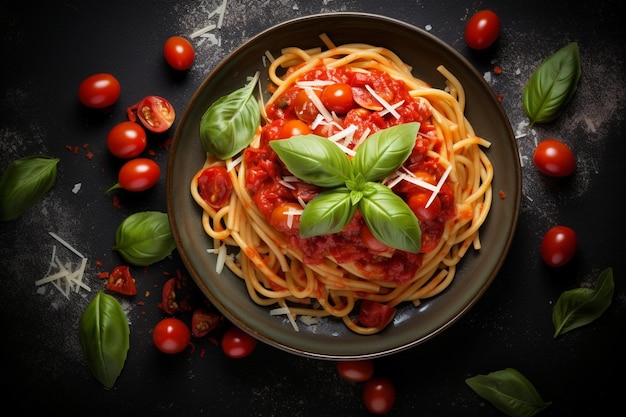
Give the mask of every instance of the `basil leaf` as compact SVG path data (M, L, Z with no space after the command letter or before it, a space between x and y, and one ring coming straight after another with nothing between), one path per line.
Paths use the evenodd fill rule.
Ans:
M129 337L130 331L127 318L120 304L115 298L100 291L84 311L79 323L79 340L89 368L94 376L107 388L113 387L124 366L129 348Z
M134 265L141 266L146 266L161 260L168 256L175 248L175 243L172 235L167 213L152 211L146 211L133 214L126 218L118 227L116 233L114 250L118 251L123 258L128 262Z
M600 274L595 290L583 287L563 292L553 307L552 319L555 329L554 337L590 323L602 315L603 313L611 304L614 291L614 281L612 268L607 268Z
M305 238L315 236L336 233L341 231L350 221L353 218L356 208L351 202L351 191L344 187L338 187L318 194L314 199L308 202L301 215L300 222L300 236Z
M270 145L291 173L306 182L325 188L342 186L350 177L352 172L352 168L349 158L336 144L326 138L310 134L299 136L294 136L288 139L270 141Z
M260 115L259 106L256 99L252 94L258 79L258 72L248 85L220 98L209 107L202 116L200 123L200 139L205 151L220 159L226 159L235 155L249 145L253 138L260 123Z
M417 135L419 130L420 124L416 122L398 125L385 129L376 132L370 136L358 147L353 160L355 174L358 173L362 174L366 181L376 181L382 179L399 168L410 155L414 146Z
M576 92L581 73L581 64L577 42L572 42L544 60L531 76L523 91L523 108L530 121L530 125L551 121L557 118L562 112L565 106Z
M421 232L418 219L414 213L403 200L386 186L380 183L368 182L363 192L363 196L359 202L359 208L367 225L375 237L381 242L388 246L409 252L418 253L421 247Z
M39 201L54 184L56 180L57 172L57 165L60 160L59 158L35 157L27 157L12 161L8 166L0 178L0 221L7 221L14 220Z
M544 402L532 384L520 373L516 370L511 368L505 368L505 369L491 373L487 375L479 375L466 379L465 382L480 396L491 403L495 407L507 415L513 417L529 417L538 413L549 406L552 402Z

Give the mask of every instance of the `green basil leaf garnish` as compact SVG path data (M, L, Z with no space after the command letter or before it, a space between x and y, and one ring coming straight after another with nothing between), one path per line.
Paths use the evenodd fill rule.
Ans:
M167 213L152 211L146 211L133 214L126 218L117 228L113 250L116 250L128 262L134 265L141 266L147 266L163 259L169 255L175 248L175 243L172 235Z
M204 113L200 122L200 139L205 151L220 159L226 159L235 155L249 145L253 138L260 123L260 117L259 106L253 94L259 75L258 72L247 85L215 101Z
M84 311L79 323L79 341L89 368L94 376L107 388L113 387L124 366L129 348L129 337L130 331L127 318L119 302L114 297L100 291Z
M57 165L60 160L59 158L35 157L27 157L12 161L8 166L0 178L0 221L7 221L14 220L39 201L54 184L56 180L57 172Z
M339 187L321 193L307 204L301 215L300 222L300 233L301 237L309 237L340 232L350 221L354 215L356 208L352 203L350 196L350 190L344 187Z
M566 291L562 293L553 308L552 320L555 328L554 337L590 323L600 317L603 313L611 304L614 291L614 285L613 272L612 268L607 268L599 275L595 290L583 287Z
M552 121L561 114L565 106L575 94L581 74L581 65L578 46L576 42L572 42L545 59L534 72L524 88L523 95L523 108L530 121L530 125Z
M536 389L521 373L514 369L510 368L505 369L491 373L487 375L478 375L465 380L468 385L481 397L488 401L495 407L507 415L513 417L528 417L533 416L549 406L552 403L543 401Z

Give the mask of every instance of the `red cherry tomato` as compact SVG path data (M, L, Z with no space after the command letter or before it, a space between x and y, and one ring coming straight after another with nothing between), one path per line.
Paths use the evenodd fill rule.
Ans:
M170 128L175 119L175 111L171 103L167 100L158 96L147 96L138 103L128 108L127 109L127 114L130 121L135 122L137 117L145 128L153 132L158 133L163 132Z
M365 299L361 301L361 305L357 319L358 323L364 326L381 329L387 326L393 319L396 313L396 309L382 303L375 301Z
M256 346L256 339L237 327L234 326L225 331L221 341L221 346L224 353L231 358L242 358L247 356L252 353Z
M418 192L420 193L409 194L407 201L409 206L418 218L423 221L435 220L441 211L441 201L437 195L428 207L425 207L431 195L430 193Z
M569 175L575 170L576 164L576 160L573 151L564 143L558 140L550 138L542 141L537 146L533 155L533 161L539 171L547 175L558 177L564 177Z
M114 104L118 99L120 95L121 89L119 81L113 75L106 73L99 73L90 76L84 79L79 86L78 93L80 102L86 107L99 109L108 107Z
M541 256L544 262L550 266L555 267L559 267L564 265L570 261L574 256L577 249L577 237L575 231L567 226L557 225L548 230L543 237L541 244Z
M335 83L337 84L332 84L324 88L321 96L321 100L325 107L329 110L339 114L344 114L354 107L354 103L352 89L349 84L341 83Z
M221 166L212 166L207 168L206 168L198 178L198 190L201 197L213 208L218 210L227 204L230 198L233 187L231 179L225 167Z
M160 176L160 167L154 160L147 158L136 158L128 161L120 168L118 175L118 183L109 189L107 192L116 188L121 188L130 191L137 192L146 190L154 186L157 182Z
M300 120L295 119L286 121L279 131L278 136L279 139L285 139L294 136L310 134L311 130L309 126L305 123Z
M363 382L372 378L374 371L374 364L372 360L364 359L365 360L345 361L339 361L336 365L339 375L346 380L354 382Z
M107 138L107 146L109 150L114 156L125 159L129 159L139 156L145 149L147 145L147 138L145 130L139 124L128 121L124 121L114 126L109 132Z
M313 103L309 97L308 93L304 90L301 90L296 96L293 104L294 110L296 114L299 119L306 123L312 123L316 118L319 113L318 109ZM321 96L321 92L315 89L314 92L319 99Z
M486 9L477 12L470 18L466 25L464 34L465 40L468 46L473 49L478 50L486 49L494 43L498 37L500 32L500 20L496 13L491 10Z
M300 212L304 209L298 203L285 203L276 206L272 211L270 219L270 224L276 229L281 232L288 233L292 233L299 230L300 224L300 215L292 213L296 212Z
M362 240L364 245L368 247L371 251L376 252L388 252L391 248L378 240L373 234L367 225L363 224L360 231L360 236Z
M171 67L177 70L186 70L191 67L195 56L195 51L191 43L186 38L179 36L172 36L166 40L163 51L165 59Z
M377 414L386 414L392 409L396 399L396 394L394 385L388 378L382 377L375 377L366 381L363 387L363 402L370 413Z
M153 341L156 347L162 352L170 354L178 353L184 350L190 344L191 338L191 333L187 325L182 321L176 318L165 318L159 321L153 330Z

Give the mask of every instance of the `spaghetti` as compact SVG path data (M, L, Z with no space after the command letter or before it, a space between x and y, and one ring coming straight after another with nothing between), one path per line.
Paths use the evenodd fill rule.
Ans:
M361 334L376 334L391 321L398 305L405 302L419 303L444 291L454 279L457 266L469 248L480 249L479 229L487 217L492 201L493 167L484 151L491 143L477 135L464 115L465 97L462 85L445 67L437 68L448 84L445 90L434 88L411 74L412 69L389 49L363 44L334 45L327 36L321 35L326 47L308 50L292 47L283 49L280 57L271 57L268 72L271 97L259 107L263 122L251 144L234 158L220 160L207 153L206 162L190 182L191 195L202 209L202 227L213 240L219 270L224 265L244 281L251 300L262 306L275 306L271 314L285 314L297 331L296 317L309 324L325 316L339 317L351 331ZM387 127L410 122L421 123L413 151L402 167L382 182L404 199L418 217L422 233L420 253L410 253L388 247L372 238L358 211L343 231L329 235L301 238L298 233L299 217L304 207L323 190L292 176L267 144L271 141L309 133L330 138L350 156L368 136ZM323 94L330 85L350 85L349 91L334 94L334 101ZM349 109L345 108L342 94L348 94Z

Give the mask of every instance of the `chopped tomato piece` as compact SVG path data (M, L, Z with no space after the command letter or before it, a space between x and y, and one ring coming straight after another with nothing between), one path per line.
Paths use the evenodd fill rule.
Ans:
M131 275L129 267L125 265L121 265L114 268L108 276L105 288L110 291L125 295L136 295L137 291L134 278Z
M363 326L381 329L387 326L391 321L395 315L396 311L395 309L379 302L368 300L362 300L360 311L357 321Z
M206 335L218 327L222 322L222 316L216 313L211 311L205 307L196 307L192 315L192 332L193 336L198 338Z

